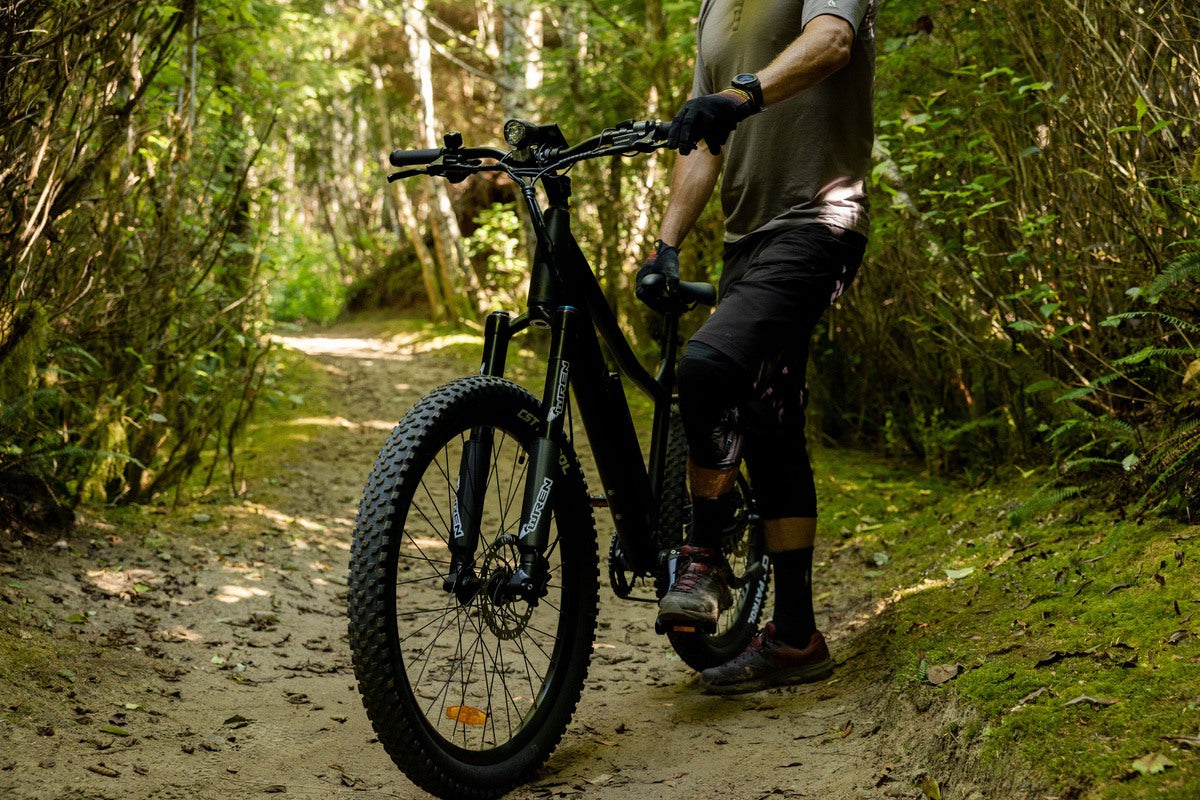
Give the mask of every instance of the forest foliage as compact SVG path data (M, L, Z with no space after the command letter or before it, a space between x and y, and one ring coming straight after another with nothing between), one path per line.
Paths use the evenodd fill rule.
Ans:
M276 402L269 330L281 321L330 322L347 308L387 307L446 321L477 322L488 308L522 302L528 241L511 184L481 177L452 187L429 179L387 185L385 156L392 148L437 146L442 132L459 129L468 143L495 143L508 116L558 122L572 141L623 118L670 117L689 89L697 1L637 0L603 3L482 0L467 3L282 0L10 0L0 5L0 476L10 498L36 489L65 503L144 501L171 489L196 468L227 473L237 491L236 439L257 401ZM880 0L872 244L857 284L826 319L815 351L813 415L826 436L924 460L930 469L987 476L1006 463L1029 467L1058 459L1065 493L1100 480L1121 498L1190 514L1200 490L1200 362L1197 304L1200 197L1200 12L1188 3L1079 0L1037 5L1007 0ZM574 173L578 235L630 336L647 348L656 319L633 300L629 278L653 237L665 203L671 155L583 164ZM716 278L723 230L713 203L684 247L685 278Z

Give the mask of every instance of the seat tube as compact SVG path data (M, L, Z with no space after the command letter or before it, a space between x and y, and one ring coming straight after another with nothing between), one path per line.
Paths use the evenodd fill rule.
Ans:
M550 509L555 482L561 474L560 449L556 442L562 432L568 399L570 373L569 342L576 314L574 307L563 306L555 311L551 322L552 335L542 404L543 418L539 422L538 434L532 442L530 465L523 498L518 548L520 555L519 569L510 581L510 588L525 593L537 588L537 561L547 545L549 537Z

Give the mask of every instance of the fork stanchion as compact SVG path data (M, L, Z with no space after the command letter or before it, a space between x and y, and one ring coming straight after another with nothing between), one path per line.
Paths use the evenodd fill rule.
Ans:
M572 306L562 306L554 312L552 320L552 337L542 404L543 416L538 437L532 442L530 467L524 493L519 538L520 566L509 581L509 590L535 603L545 592L545 579L542 553L548 543L554 484L561 470L559 448L556 442L563 429L570 379L570 362L567 357L571 326L576 313Z

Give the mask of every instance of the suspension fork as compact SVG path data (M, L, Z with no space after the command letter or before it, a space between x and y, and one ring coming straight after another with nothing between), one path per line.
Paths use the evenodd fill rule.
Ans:
M491 463L495 429L481 426L473 428L461 455L456 489L451 514L451 565L443 584L444 591L454 591L462 602L469 602L479 588L479 579L473 570ZM504 371L508 343L512 333L511 318L507 312L497 311L487 317L485 325L483 358L480 371L482 375L501 377Z
M554 485L560 474L560 449L556 442L562 434L568 399L570 372L569 348L576 312L572 306L562 306L555 311L551 323L551 344L542 403L543 417L538 423L539 428L531 446L531 458L523 499L518 547L520 558L518 567L509 580L507 588L513 594L535 604L546 593L547 565L543 554L548 543Z

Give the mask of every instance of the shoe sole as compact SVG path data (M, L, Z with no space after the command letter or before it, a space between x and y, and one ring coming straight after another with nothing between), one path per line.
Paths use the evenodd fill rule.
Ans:
M732 606L732 601L711 615L683 607L676 603L668 602L661 605L655 624L656 632L663 633L669 631L688 633L715 633L720 612Z
M832 675L834 666L831 658L816 664L773 673L767 677L725 684L713 683L703 683L703 690L705 694L720 695L748 693L776 687L816 682L826 679Z

